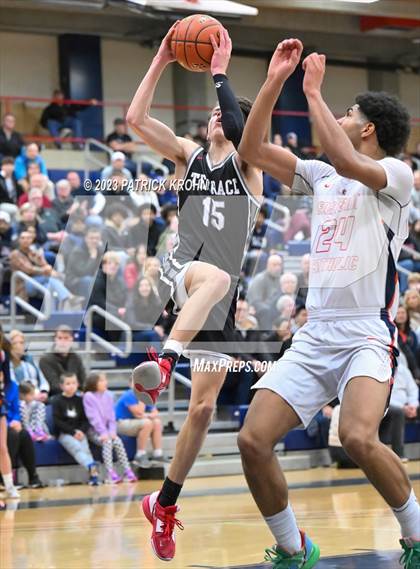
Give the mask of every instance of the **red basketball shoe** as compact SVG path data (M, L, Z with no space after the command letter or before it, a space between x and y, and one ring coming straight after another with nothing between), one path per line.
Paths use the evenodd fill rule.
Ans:
M145 405L154 405L162 391L168 387L170 381L172 370L172 362L171 358L159 358L155 349L151 348L148 352L149 361L140 363L132 372L132 386L137 398L142 401Z
M155 492L150 495L145 496L142 501L142 509L145 516L153 527L151 538L151 546L156 556L163 561L171 561L175 555L175 526L182 530L184 529L182 523L174 516L179 510L178 505L163 507L156 501L160 492Z

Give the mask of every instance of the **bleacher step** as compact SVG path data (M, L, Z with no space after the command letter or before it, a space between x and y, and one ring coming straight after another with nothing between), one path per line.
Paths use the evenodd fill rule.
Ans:
M214 476L233 475L242 474L243 470L242 463L239 454L229 456L201 458L196 461L189 474L189 477L194 478ZM310 456L302 455L296 456L279 456L278 459L283 471L304 470L311 468L311 461ZM165 476L167 476L169 471L169 464L165 464L164 467Z

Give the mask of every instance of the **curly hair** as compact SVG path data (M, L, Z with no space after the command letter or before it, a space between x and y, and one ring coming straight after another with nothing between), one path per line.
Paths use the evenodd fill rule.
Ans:
M410 132L410 117L407 110L396 97L385 92L376 92L368 91L357 96L356 101L361 111L375 126L379 146L385 151L387 156L395 156L401 152L406 145Z

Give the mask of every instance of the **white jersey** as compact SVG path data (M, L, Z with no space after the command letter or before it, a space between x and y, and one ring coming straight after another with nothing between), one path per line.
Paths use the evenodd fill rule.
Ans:
M408 235L408 226L410 195L413 184L413 175L408 165L392 157L387 157L379 161L387 176L387 186L379 192L374 191L358 181L345 178L339 175L331 165L315 160L302 161L298 158L293 186L293 191L314 195L311 226L311 257L308 295L306 305L310 312L331 310L331 314L356 314L370 316L385 311L393 320L398 304L399 291L396 265L402 245Z

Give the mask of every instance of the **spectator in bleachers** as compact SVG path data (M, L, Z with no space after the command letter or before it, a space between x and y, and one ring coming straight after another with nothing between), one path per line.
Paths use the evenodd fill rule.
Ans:
M74 335L72 329L66 325L61 325L56 328L54 336L54 343L52 351L43 355L40 359L39 365L50 385L50 396L53 396L61 392L60 383L60 377L67 372L76 375L81 391L85 388L86 374L82 359L74 350Z
M398 345L401 351L405 355L409 369L416 380L420 380L419 357L418 341L416 335L410 325L410 319L407 311L404 306L400 305L397 310L395 321L398 331Z
M157 255L160 259L168 252L172 250L178 230L178 224L179 222L177 212L177 208L174 204L168 203L161 209L161 215L162 219L165 223L165 229L160 235L157 246Z
M289 132L286 136L286 143L285 148L287 148L294 154L298 157L300 158L304 158L304 156L301 149L299 145L298 138L297 134L294 132Z
M9 213L0 210L0 298L2 295L4 281L9 277L9 260L13 245L13 230ZM0 315L4 309L3 305L0 302Z
M119 318L123 318L125 314L126 290L123 280L119 275L120 263L119 255L116 252L108 251L104 255L102 261L102 265L96 277L92 292L89 301L89 306L93 305L97 305L111 314ZM111 341L120 337L120 330L115 328L96 312L93 316L93 324L94 328L104 333L104 337Z
M13 467L16 469L21 461L27 472L28 476L28 488L41 488L43 485L40 480L36 469L36 465L34 445L33 441L28 431L22 427L22 423L19 406L19 392L18 385L13 381L9 381L6 385L5 394L8 414L7 415L8 428L7 437L7 442L9 453Z
M140 173L136 179L136 184L134 187L134 191L130 191L130 195L133 202L137 208L139 208L144 205L153 205L156 209L157 215L161 215L161 209L158 194L160 198L161 196L165 195L166 191L164 193L158 192L151 190L152 179L148 177L145 173Z
M290 318L277 317L273 324L273 331L264 336L264 343L276 343L280 342L279 350L271 351L274 348L270 347L266 356L269 361L276 361L283 356L284 352L291 346L293 334L292 335Z
M6 211L13 216L17 214L17 202L24 190L21 184L18 182L14 173L14 159L10 157L4 157L1 162L0 177L0 210Z
M163 460L162 444L162 425L157 408L147 411L145 405L137 399L132 389L129 389L122 394L116 403L115 410L117 422L117 434L132 437L136 437L137 441L136 453L133 462L137 466L145 468L150 466L150 462L147 456L146 448L150 437L153 448L153 461L159 461Z
M155 207L151 204L145 204L138 209L139 222L131 227L128 233L128 240L127 244L131 254L133 253L135 248L140 244L145 244L147 248L147 253L150 257L156 255L158 241L161 234L164 230L164 226L156 221L156 216L157 212Z
M109 134L106 139L106 144L115 152L123 152L126 158L125 165L134 178L137 174L136 164L132 161L132 155L136 150L136 145L132 138L128 133L125 121L121 118L116 118L114 121L114 131Z
M261 272L253 278L249 286L248 293L248 302L253 305L258 312L261 306L265 305L274 295L280 291L279 279L283 271L283 259L280 255L274 254L268 257L265 271Z
M28 192L21 196L19 200L19 207L22 207L25 203L29 203L35 206L37 210L37 215L44 209L50 209L52 205L51 200L45 196L41 188L35 186L32 188L30 188Z
M294 333L300 328L306 324L308 319L308 315L307 310L304 305L297 305L295 310L293 328L293 333Z
M408 276L408 290L415 290L419 292L420 294L420 273L416 272L412 273Z
M147 277L152 284L155 293L158 294L158 286L160 278L160 272L161 264L160 260L156 257L150 256L152 257L147 257L144 268L144 276Z
M409 250L402 249L397 263L406 270L412 272L420 272L420 216L410 227L409 235L404 244ZM408 289L408 275L400 270L398 274L400 286L400 292L403 293Z
M131 258L126 264L124 270L124 280L127 287L129 291L133 290L137 282L141 276L143 276L145 264L147 256L147 252L145 244L141 244L136 247L134 254Z
M237 371L228 371L226 378L217 401L217 405L244 405L249 404L251 397L251 387L258 377L255 369L259 362L263 358L262 354L264 347L261 342L261 334L258 328L258 323L254 316L250 315L249 304L245 299L239 298L237 302L235 317L235 328L233 341L239 346L246 346L240 349L240 353L234 355L234 360L245 362L245 367Z
M43 404L47 402L50 390L50 386L45 376L31 355L26 353L25 342L25 337L22 331L16 330L12 330L9 335L10 343L10 364L11 378L18 384L25 381L31 383L36 390L36 401L40 402Z
M120 151L116 151L111 156L111 164L107 166L102 170L101 175L101 179L103 180L112 178L113 175L118 174L122 174L126 180L132 180L132 175L130 171L126 166L126 157L124 153Z
M65 284L74 294L81 295L87 298L90 294L95 277L99 269L104 249L102 239L101 230L96 227L88 227L82 246L73 248L68 257L65 275Z
M264 172L263 175L263 195L267 198L275 201L277 196L282 194L282 184L275 178ZM282 138L280 133L275 133L273 136L273 144L280 146L283 146Z
M83 403L86 416L92 428L88 432L88 438L95 444L102 448L102 454L103 462L107 472L107 481L112 484L120 483L123 480L127 482L136 482L137 478L131 468L127 456L125 448L121 439L117 434L117 427L114 406L114 402L112 394L108 389L107 379L105 373L90 373L86 382L83 399ZM122 478L114 468L113 455L114 449L123 473Z
M37 395L36 389L30 381L24 381L19 384L20 413L22 420L22 424L24 428L30 435L33 441L42 442L49 440L51 438L46 421L46 406L41 402L36 399Z
M298 282L297 288L298 290L298 295L305 303L308 291L309 283L310 258L310 254L308 253L302 256L301 261L301 272L297 274Z
M15 116L11 113L6 113L3 117L2 124L0 131L0 159L7 156L14 158L19 156L24 145L24 141L22 135L15 130L16 122Z
M28 174L27 178L21 180L20 182L25 192L18 198L18 206L20 206L28 201L28 194L31 188L37 188L41 190L44 198L44 207L51 207L51 203L55 196L55 190L53 182L49 179L47 175L40 173L38 164L33 163L28 166Z
M420 208L420 169L418 169L414 171L414 186L411 195L411 197L413 204L416 208Z
M147 277L141 277L133 290L127 299L125 315L125 321L129 324L133 331L133 339L138 342L155 343L159 343L162 339L164 335L164 318L162 315L162 304L159 298L155 292L150 281Z
M197 124L196 133L193 139L195 142L204 148L207 149L208 145L208 137L207 139L208 133L208 126L206 122L202 121Z
M37 214L37 208L29 203L25 203L19 210L18 221L16 228L16 231L18 235L24 231L28 231L33 235L34 243L41 248L47 241L47 236L39 221Z
M104 198L102 194L86 190L77 171L68 171L67 178L71 186L71 195L76 198L79 205L78 213L85 218L89 216L89 222L93 225L101 225L101 220L95 208L98 204L100 214L104 206Z
M261 267L266 264L267 259L267 255L264 251L267 247L267 240L266 235L267 227L266 220L268 215L267 208L263 205L259 211L246 255L245 268L245 275L252 275L254 271L259 272L257 267Z
M404 307L406 308L410 321L411 326L414 332L418 335L420 328L420 292L416 290L407 290L404 296Z
M82 183L81 180L80 176L77 171L69 171L66 177L70 184L71 188L71 192L73 196L74 197L85 194L86 192Z
M14 468L17 468L20 461L26 469L28 476L28 487L33 488L39 488L43 486L40 480L36 469L34 445L31 436L22 426L19 405L19 395L18 386L16 382L12 380L10 372L11 347L9 342L5 337L2 329L0 325L0 349L4 354L3 362L0 368L3 374L3 380L5 384L5 396L7 416L7 444L11 461Z
M276 303L277 316L279 316L282 318L286 318L290 320L294 314L295 306L295 302L292 296L286 294L281 296ZM292 330L294 326L294 322L291 322Z
M417 417L419 402L419 389L407 365L407 361L403 353L401 354L396 372L388 411L381 423L379 434L381 441L385 443L391 443L392 449L405 462L404 445L405 427L406 419L413 419Z
M80 303L80 298L72 294L64 285L58 277L60 276L45 259L42 249L33 249L34 235L28 231L24 231L19 235L18 242L18 248L13 251L10 256L10 266L13 271L22 271L42 285L50 289L54 299L63 306L71 310ZM40 297L41 293L29 282L21 282L19 278L17 289L17 296Z
M74 212L79 209L79 205L75 200L71 193L71 185L67 179L60 179L56 184L56 197L52 203L52 210L58 222L60 229L65 229L70 215Z
M36 208L36 219L39 224L39 228L45 235L47 239L42 245L46 253L47 261L54 265L55 257L50 251L58 251L59 245L64 238L65 234L60 227L58 218L50 207L44 207L43 202L44 199L41 190L37 188L33 188L29 190L28 199L28 203L32 206Z
M98 485L98 472L97 467L90 450L88 440L86 435L90 427L84 409L82 396L77 395L78 383L76 375L70 373L66 373L61 376L60 384L61 390L61 394L53 398L53 414L54 424L58 432L58 440L75 461L85 468L89 473L89 485Z
M298 283L298 278L294 273L289 272L283 273L280 277L280 294L294 296L296 295Z
M59 139L63 129L71 129L73 138L81 139L83 135L82 132L82 122L77 113L86 109L89 105L64 104L64 94L59 88L53 91L53 98L51 103L44 110L41 116L40 123L44 128L48 129L50 133L55 139ZM83 147L81 140L73 142L73 148L78 149ZM61 148L61 142L56 140L55 144L57 148ZM96 105L97 101L91 98L90 105Z
M45 163L43 159L40 155L40 151L38 145L35 143L28 143L25 148L22 152L22 154L17 157L15 161L15 171L16 179L19 181L27 177L29 164L34 162L38 164L40 168L40 174L48 175L47 169Z
M103 241L106 246L107 250L114 251L125 252L128 233L126 229L125 222L128 216L127 208L123 205L119 203L114 203L114 199L112 202L106 209L105 222L102 232Z

